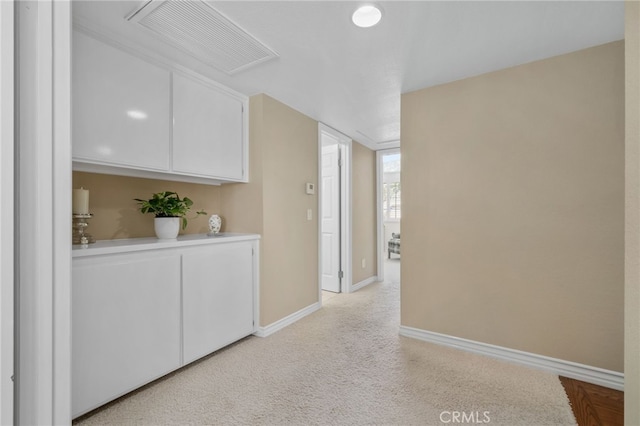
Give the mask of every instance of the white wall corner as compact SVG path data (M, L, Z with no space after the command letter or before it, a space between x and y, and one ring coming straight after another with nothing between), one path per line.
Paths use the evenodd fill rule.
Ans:
M618 390L624 391L624 377L623 373L536 354L507 348L433 332L405 326L400 326L399 334L402 336L450 347L461 350L495 358L549 372L559 375Z
M259 337L267 337L272 334L292 324L316 311L320 309L322 305L319 301L292 314L266 326L259 326L257 330L254 334Z

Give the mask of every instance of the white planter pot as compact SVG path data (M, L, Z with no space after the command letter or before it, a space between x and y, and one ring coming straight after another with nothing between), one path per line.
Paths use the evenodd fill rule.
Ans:
M154 226L156 235L158 239L176 239L178 235L180 228L181 218L177 217L156 217L154 221Z

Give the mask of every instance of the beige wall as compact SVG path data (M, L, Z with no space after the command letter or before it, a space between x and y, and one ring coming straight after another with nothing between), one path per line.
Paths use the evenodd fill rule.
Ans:
M355 284L377 275L376 238L377 232L376 169L376 152L354 141L352 145L352 280ZM365 268L362 267L362 259L365 259Z
M228 224L227 231L261 232L260 326L265 326L318 302L318 246L317 195L306 195L305 182L317 183L318 169L317 122L279 102L265 95L258 95L250 98L251 155L250 184L222 186L223 217ZM307 209L313 209L313 220L307 221Z
M640 425L640 3L628 0L625 4L625 31L626 85L625 91L626 99L626 202L625 293L625 361L624 365L625 379L625 425Z
M623 370L624 238L624 42L617 42L403 95L401 105L403 214L401 321L403 325L617 371Z
M155 237L153 214L141 214L137 209L137 203L134 198L146 199L151 197L153 193L165 191L175 191L182 197L189 197L194 203L191 212L187 217L189 221L186 230L181 231L181 234L208 233L208 216L220 212L220 188L216 186L178 182L108 175L80 172L73 172L73 188L83 187L90 190L90 211L94 216L89 222L88 232L98 240L145 237ZM202 209L206 211L208 215L196 217L194 212Z

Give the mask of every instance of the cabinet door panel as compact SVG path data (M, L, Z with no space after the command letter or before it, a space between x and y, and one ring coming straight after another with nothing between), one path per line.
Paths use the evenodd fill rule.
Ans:
M251 243L235 243L233 244L222 244L186 252L183 256L183 314L184 362L188 363L252 333L253 329L253 263Z
M72 304L72 408L74 416L81 414L148 382L180 366L180 339L181 333L180 310L180 254L168 255L128 254L105 258L74 261L73 271Z
M177 172L222 178L239 180L243 179L243 121L242 102L220 91L177 74L173 75L173 112L174 116L173 139L173 170Z
M73 77L72 81L73 115L73 159L145 169L168 171L170 164L170 134L171 130L170 89L170 72L155 66L120 50L75 31L73 35Z

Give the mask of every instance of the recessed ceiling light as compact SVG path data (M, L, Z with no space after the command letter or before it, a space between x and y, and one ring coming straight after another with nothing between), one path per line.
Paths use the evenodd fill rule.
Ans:
M137 110L128 110L126 112L129 117L133 119L139 120L143 120L147 118L147 114L143 111Z
M381 20L382 14L381 10L378 7L371 5L360 6L352 15L352 20L355 25L360 27L365 28L371 27L375 25Z

